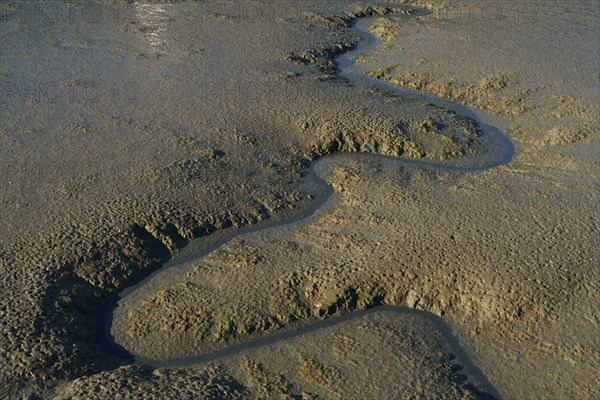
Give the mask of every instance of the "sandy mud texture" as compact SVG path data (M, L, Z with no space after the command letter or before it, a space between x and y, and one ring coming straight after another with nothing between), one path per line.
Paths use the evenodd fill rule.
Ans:
M185 245L217 232L284 218L319 195L302 177L309 163L320 156L341 151L362 151L433 160L448 160L479 152L477 124L424 98L409 98L353 84L336 76L333 58L358 43L349 26L359 16L409 12L399 25L393 18L375 21L374 30L386 43L360 61L360 68L378 78L490 111L489 120L510 134L521 148L512 164L479 175L439 173L401 166L384 160L347 160L322 166L337 194L308 222L241 238L132 295L117 309L112 333L132 353L154 358L179 357L287 328L290 324L347 313L385 302L417 308L443 316L484 376L506 398L598 398L598 195L597 67L590 51L598 11L590 0L556 6L527 27L505 20L479 25L443 15L462 2L414 2L433 12L427 17L410 17L411 6L395 2L364 3L335 1L323 4L264 2L259 17L212 3L93 3L101 17L89 18L90 3L27 3L2 8L0 16L1 101L0 270L0 395L9 398L348 398L363 393L386 399L385 382L402 397L474 398L487 396L453 351L445 337L422 318L372 315L221 360L181 369L140 367L101 351L95 339L96 315L117 292L164 264ZM554 46L570 52L556 64ZM507 50L494 52L488 41Z

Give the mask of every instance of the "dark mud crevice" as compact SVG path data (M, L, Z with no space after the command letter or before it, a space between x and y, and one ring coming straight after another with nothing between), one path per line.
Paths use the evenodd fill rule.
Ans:
M335 58L352 50L354 50L361 40L358 36L350 39L339 41L332 45L326 46L322 48L300 52L292 52L285 56L286 60L305 65L310 65L330 79L341 78L336 72L338 67ZM343 15L333 15L327 16L323 15L311 14L306 17L308 19L313 19L335 29L351 28L358 19L364 18L382 16L393 14L416 15L424 15L426 11L406 5L401 5L397 7L368 6L363 7L353 12L350 12Z
M124 349L111 354L103 348L96 335L99 313L111 300L118 289L135 283L141 275L157 270L172 257L168 247L144 228L134 223L124 234L125 248L107 244L117 251L110 251L103 246L90 255L64 267L47 277L47 288L41 303L41 312L34 322L34 333L41 341L61 350L39 360L32 369L33 378L40 379L74 378L116 368L132 361ZM136 252L126 251L127 247L136 248Z
M172 259L173 251L186 246L191 239L201 238L231 227L238 227L255 224L272 216L264 205L257 205L249 212L229 212L206 217L201 223L191 216L188 234L177 227L186 225L184 221L176 222L133 223L119 235L119 239L108 239L106 243L97 245L90 253L81 256L45 277L45 292L41 299L40 312L33 322L32 331L38 342L44 344L45 349L31 365L25 378L43 380L72 379L114 369L131 363L133 359L129 352L110 339L110 333L105 329L106 321L112 320L112 313L119 299L118 292L124 288L129 287L162 268Z
M63 379L74 379L78 377L90 375L101 371L114 369L128 363L126 359L106 353L96 343L96 339L94 335L96 322L95 315L97 311L101 309L111 296L110 292L92 285L88 282L80 278L73 272L63 272L48 277L49 285L41 304L41 315L34 321L34 332L40 341L53 348L59 348L60 352L54 352L38 361L31 369L31 378L38 380Z
M334 59L337 56L351 50L356 46L356 42L346 42L340 41L334 45L323 49L297 53L293 52L286 56L286 60L306 65L311 65L321 72L333 77L337 68Z
M163 241L155 234L153 234L146 229L135 223L130 229L136 239L136 241L140 243L141 247L146 249L149 257L161 263L168 261L171 257L171 253L169 247L163 238ZM179 242L178 237L175 242Z

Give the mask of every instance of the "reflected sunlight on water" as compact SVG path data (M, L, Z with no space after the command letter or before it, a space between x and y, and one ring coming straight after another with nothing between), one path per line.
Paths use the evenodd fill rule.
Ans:
M166 24L169 20L166 16L167 6L159 4L151 4L135 3L135 14L143 25L148 28L144 33L152 47L157 48L164 45L167 28Z

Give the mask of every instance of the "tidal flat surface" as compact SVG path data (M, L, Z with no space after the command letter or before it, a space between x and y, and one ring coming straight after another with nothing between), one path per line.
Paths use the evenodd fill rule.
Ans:
M2 156L0 286L6 300L1 303L0 393L5 397L80 398L489 398L598 398L598 181L598 59L590 49L597 47L598 5L591 1L504 5L455 1L378 2L368 5L349 2L220 2L146 3L49 1L14 3L0 8L0 76L2 80L0 151ZM143 358L164 360L201 354L259 340L338 317L349 321L220 358L183 367L147 365ZM414 308L428 314L375 313L352 319L351 314L382 305ZM515 156L502 145L490 146L488 129L505 133L517 149ZM125 351L111 353L99 331ZM106 317L109 304L119 305ZM130 294L114 304L121 292Z

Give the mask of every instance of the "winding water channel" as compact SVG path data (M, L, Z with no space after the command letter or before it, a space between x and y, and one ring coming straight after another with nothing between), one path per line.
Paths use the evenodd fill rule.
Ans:
M124 290L110 302L98 318L97 335L98 341L105 351L133 362L156 367L182 367L211 361L238 354L245 351L296 337L311 332L374 313L412 313L433 321L469 373L476 378L487 392L496 395L496 391L485 377L469 359L444 321L433 314L401 307L383 305L364 311L356 311L343 316L300 323L281 332L235 344L220 350L205 354L192 354L187 357L168 360L151 360L133 356L125 349L115 342L110 332L114 310L118 307L118 301L143 287L154 278L166 270L200 259L231 240L240 236L276 228L307 220L329 200L333 193L333 188L319 175L319 167L322 163L345 159L360 160L386 159L402 165L411 165L418 168L459 173L474 173L490 169L510 162L515 154L515 147L507 136L494 127L483 123L475 112L462 105L421 93L403 89L369 77L355 64L355 58L370 51L379 44L379 40L368 31L368 27L376 17L367 17L356 20L351 29L363 39L355 48L337 57L338 75L346 79L350 85L367 85L375 89L392 92L406 97L417 96L444 108L475 120L481 129L483 135L478 139L486 150L480 154L444 162L438 161L411 159L363 153L340 153L324 156L312 163L305 176L307 183L316 187L321 194L305 209L299 210L285 220L265 223L257 226L250 226L231 232L216 233L200 247L186 253L167 263L159 270Z

